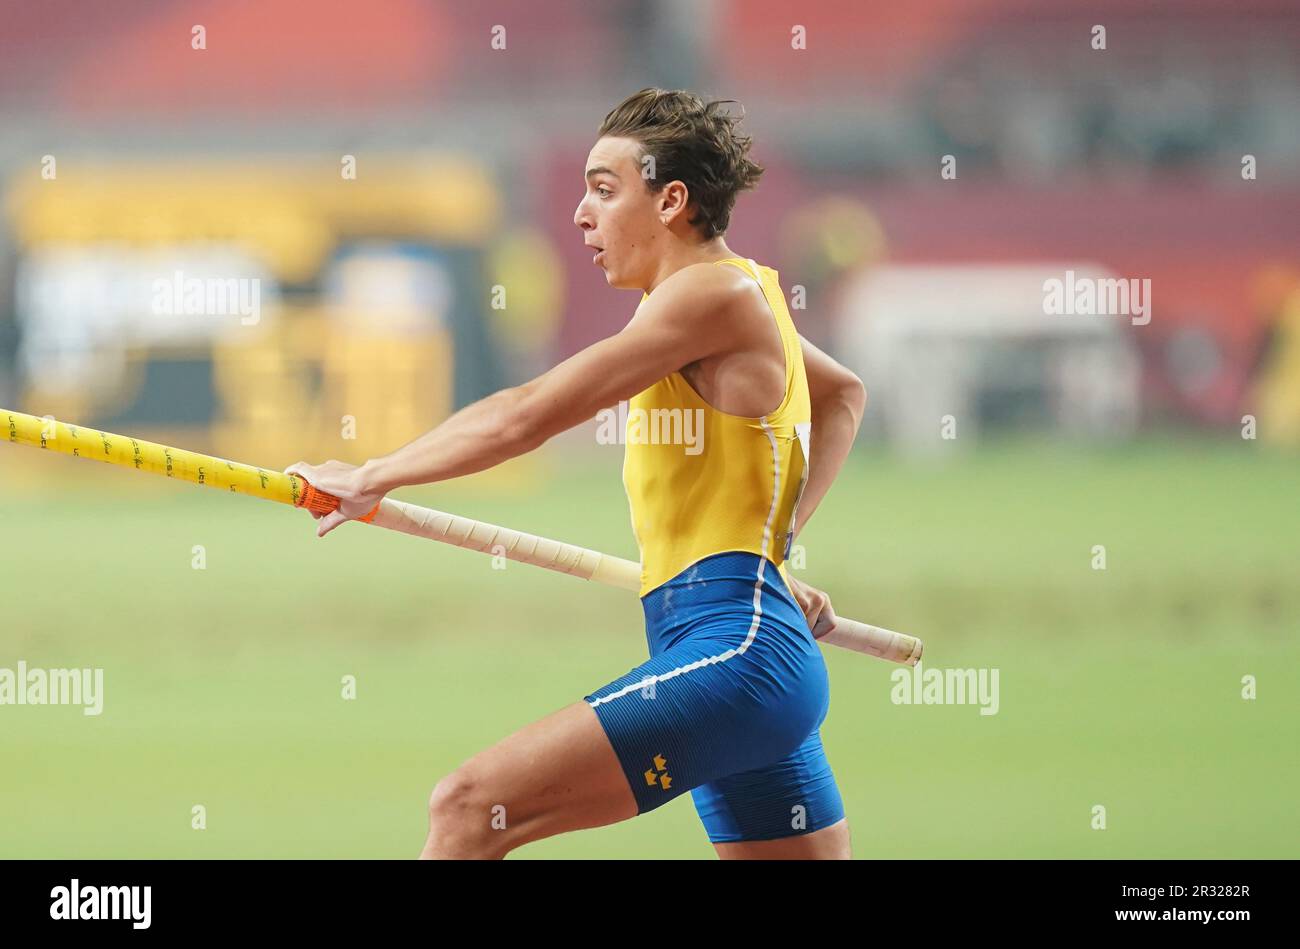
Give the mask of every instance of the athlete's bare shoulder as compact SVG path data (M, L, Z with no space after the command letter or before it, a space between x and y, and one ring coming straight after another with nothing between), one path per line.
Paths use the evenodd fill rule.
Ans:
M729 332L732 321L743 319L745 308L753 304L755 297L761 302L762 294L754 280L738 267L717 262L699 262L684 267L670 275L643 300L637 311L639 317L644 312L655 319L696 324L707 322L709 332Z
M647 337L671 349L672 355L665 354L665 360L683 374L701 396L725 412L756 417L771 404L778 403L784 388L785 360L781 339L762 289L745 269L718 262L701 262L684 267L667 278L644 299L628 328L638 327Z

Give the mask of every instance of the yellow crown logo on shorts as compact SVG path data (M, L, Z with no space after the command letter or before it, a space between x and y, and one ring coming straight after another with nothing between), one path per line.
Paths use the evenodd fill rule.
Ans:
M661 754L654 757L653 761L654 767L645 771L645 779L648 786L652 786L659 783L663 790L668 790L671 786L672 780L667 771L665 758Z

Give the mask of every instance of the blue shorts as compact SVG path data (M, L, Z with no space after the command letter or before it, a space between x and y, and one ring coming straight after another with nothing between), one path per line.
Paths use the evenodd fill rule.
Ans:
M650 659L585 698L593 707L623 767L642 814L690 790L710 840L714 843L774 839L812 833L844 818L841 798L818 734L829 708L829 683L824 660L801 611L773 563L752 553L728 552L703 559L642 598Z

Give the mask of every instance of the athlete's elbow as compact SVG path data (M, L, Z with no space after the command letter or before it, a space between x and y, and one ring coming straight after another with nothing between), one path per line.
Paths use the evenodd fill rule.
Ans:
M542 445L550 436L545 414L526 388L521 386L508 391L513 395L499 415L497 426L497 440L507 449L511 456L527 453Z
M861 379L853 373L846 371L835 388L831 401L837 412L846 412L853 417L855 427L860 424L865 411L868 397L865 386Z
M850 373L845 385L847 402L854 410L859 420L865 411L868 399L867 391L864 383L857 375Z
M510 457L527 453L540 446L546 439L537 437L537 431L533 423L523 416L513 416L503 420L497 431L496 439Z

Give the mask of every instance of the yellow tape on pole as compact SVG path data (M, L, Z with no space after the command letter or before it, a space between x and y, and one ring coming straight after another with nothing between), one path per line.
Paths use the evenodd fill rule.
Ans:
M162 475L191 483L297 506L307 485L300 478L198 453L21 413L0 409L0 420L4 425L4 435L9 441L73 456Z

